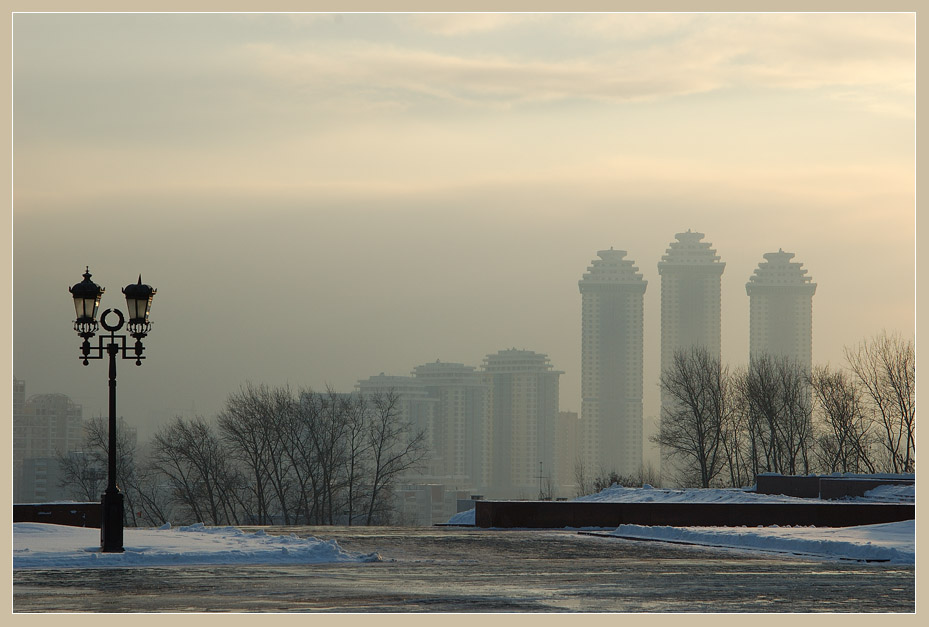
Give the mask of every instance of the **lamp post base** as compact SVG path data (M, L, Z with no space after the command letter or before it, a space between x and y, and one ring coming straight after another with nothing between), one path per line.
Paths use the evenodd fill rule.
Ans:
M112 492L108 490L102 496L101 543L101 552L124 552L123 543L123 526L124 498L123 494L117 491Z

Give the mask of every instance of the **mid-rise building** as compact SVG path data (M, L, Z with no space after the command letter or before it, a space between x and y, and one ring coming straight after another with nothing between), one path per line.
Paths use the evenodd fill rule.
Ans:
M25 381L13 379L13 445L14 501L40 502L61 498L57 484L57 477L51 477L57 467L54 460L67 452L82 449L82 407L63 394L42 394L26 398ZM28 492L24 483L24 470L27 460L42 460L29 463Z
M418 366L413 371L414 380L422 384L430 398L436 400L432 429L432 441L438 474L447 478L446 483L472 488L485 485L487 478L484 473L488 433L488 400L489 386L474 366L438 361Z
M795 255L782 250L764 254L764 261L760 263L746 284L746 288L750 301L750 359L765 354L777 357L785 357L799 364L809 372L812 366L812 299L817 287L800 263L791 261Z
M599 251L579 283L582 300L582 358L581 387L582 461L591 473L614 471L624 475L636 475L641 469L643 454L643 354L644 296L647 284L632 260L626 258L626 251L610 249Z
M699 348L706 349L712 357L720 358L721 348L721 279L725 266L709 242L703 241L704 234L689 230L683 233L677 233L658 265L658 271L661 278L661 356L660 365L662 373L672 365L675 352ZM661 450L661 472L663 485L674 485L678 472L667 451ZM663 392L661 398L662 415L672 410L669 406L670 401Z
M494 497L534 498L546 490L555 471L555 426L559 409L559 378L562 372L554 370L546 355L513 348L489 355L484 360L482 370L484 380L489 386L489 432L490 454L487 468L489 475L486 493Z
M410 376L398 376L381 374L358 381L356 388L361 395L369 397L377 394L396 393L401 419L408 424L414 433L424 432L427 453L419 468L411 474L411 477L431 476L439 472L439 461L435 455L436 446L434 440L434 425L437 400L429 395L424 383Z

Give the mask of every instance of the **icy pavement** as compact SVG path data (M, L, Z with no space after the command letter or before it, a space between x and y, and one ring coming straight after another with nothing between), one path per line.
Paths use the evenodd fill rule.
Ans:
M206 527L201 524L171 528L169 524L157 529L125 528L124 533L124 553L101 553L100 548L100 533L98 529L36 523L13 523L13 569L138 567L226 564L242 565L255 564L312 564L342 562L369 562L381 560L376 553L365 555L351 553L341 548L335 540L268 535L261 531L246 533L233 527Z

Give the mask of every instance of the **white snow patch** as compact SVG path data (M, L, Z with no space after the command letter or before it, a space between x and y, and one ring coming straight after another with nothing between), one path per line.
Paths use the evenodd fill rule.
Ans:
M233 527L208 527L201 524L171 528L169 524L156 529L124 528L124 553L101 553L99 529L74 527L41 523L13 523L13 565L14 569L138 567L176 565L233 564L301 564L381 561L377 554L363 555L344 551L334 539L326 541L313 538L300 538L293 534L286 536L269 535L260 530L255 533L247 533Z
M447 524L456 525L475 525L475 518L476 512L475 508L473 508L453 515L448 521Z
M641 487L625 487L614 484L600 492L572 499L576 501L617 502L665 502L690 503L810 503L811 499L781 495L761 494L755 492L754 486L743 488L715 488L661 489L645 485ZM845 498L842 502L897 502L910 503L915 502L915 484L885 484L866 492L864 496Z
M648 485L641 487L625 487L614 484L600 492L572 499L576 501L589 502L673 502L677 503L758 502L809 502L808 499L778 495L755 494L754 488L686 489L670 489L654 488Z
M681 527L621 525L609 535L620 537L669 541L709 546L764 551L824 558L866 561L881 561L899 564L915 564L915 520L901 522L838 528L794 527Z
M858 501L905 503L915 503L915 484L884 484L865 492L864 496L851 499L849 500Z

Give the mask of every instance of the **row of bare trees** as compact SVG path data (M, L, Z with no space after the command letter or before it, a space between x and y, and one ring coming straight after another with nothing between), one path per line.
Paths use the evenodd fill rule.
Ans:
M189 419L178 417L161 428L148 444L144 455L137 454L129 441L117 441L119 486L126 496L127 524L202 523L213 525L268 524L388 524L393 517L392 489L398 478L415 467L425 455L424 433L412 431L401 411L399 398L393 391L367 396L275 387L248 383L229 396L224 409L213 423L199 416ZM96 418L87 424L85 453L64 456L64 483L76 490L85 487L80 497L95 501L102 488L99 468L106 468L107 443L105 421Z
M885 333L846 350L847 368L815 367L811 373L787 358L765 355L753 357L747 367L733 371L701 347L675 353L672 365L662 374L660 383L665 399L659 431L652 439L672 461L681 486L749 486L758 473L807 474L814 472L912 473L915 469L915 354L913 344Z

